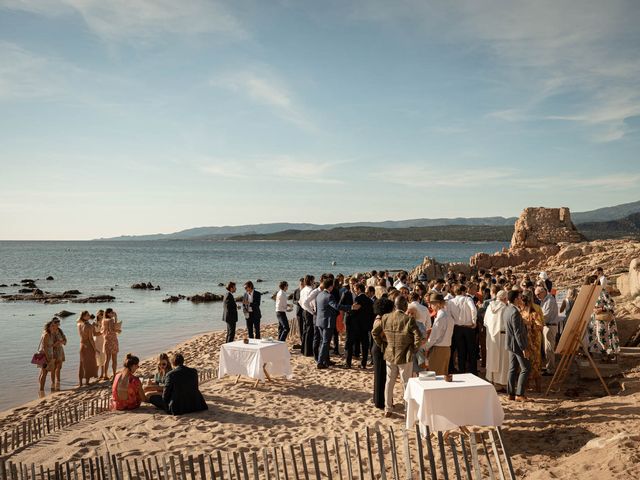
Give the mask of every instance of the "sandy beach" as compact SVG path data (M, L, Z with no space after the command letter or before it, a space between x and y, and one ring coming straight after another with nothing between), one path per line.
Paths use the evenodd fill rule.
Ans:
M261 382L256 389L247 378L234 385L235 378L213 379L200 386L210 409L205 412L179 417L163 414L147 403L134 412L106 412L61 430L30 446L20 449L9 457L12 461L47 465L106 453L119 454L126 458L149 455L210 453L216 450L257 452L266 447L301 443L313 439L331 439L362 430L366 427L391 426L398 432L404 425L403 410L399 408L392 418L385 419L372 403L372 370L344 369L316 370L313 360L293 351L292 356L293 380L278 379L268 383ZM614 395L605 398L599 381L577 380L574 374L560 392L547 398L533 394L530 402L523 404L510 403L504 395L500 396L505 412L504 432L518 478L572 478L579 472L582 478L631 478L640 460L638 429L640 425L640 367L625 359L623 364L624 378L609 380ZM3 413L0 419L3 431L27 418L61 406L73 405L106 392L107 383L100 386L60 392ZM212 332L194 338L173 349L184 353L187 364L201 369L217 367L220 346L224 337L224 332ZM619 320L622 331L629 331L640 322L639 316ZM149 359L141 364L141 373L151 373L154 361ZM266 326L264 336L274 335L275 325ZM401 392L398 384L396 394L399 400Z

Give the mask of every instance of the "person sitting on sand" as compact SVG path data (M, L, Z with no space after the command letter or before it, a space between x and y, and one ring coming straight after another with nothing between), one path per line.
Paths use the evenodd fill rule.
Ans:
M208 407L198 387L198 373L196 369L184 366L184 358L182 354L176 353L172 361L174 368L165 376L165 384L162 395L156 394L149 397L148 401L158 408L174 415L178 415L206 410Z
M147 385L145 385L144 390L146 394L157 393L162 393L166 382L166 378L167 374L171 371L170 361L168 355L165 353L161 353L158 358L157 369L153 380Z
M140 379L134 375L139 366L139 358L129 353L125 357L123 368L115 377L112 388L112 393L111 410L130 410L138 408L142 402L146 400Z

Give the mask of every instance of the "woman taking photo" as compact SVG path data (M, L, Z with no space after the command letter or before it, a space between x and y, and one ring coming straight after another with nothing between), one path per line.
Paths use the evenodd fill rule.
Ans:
M112 309L108 307L105 311L104 318L102 324L102 333L104 336L105 342L104 349L106 357L104 370L104 374L108 375L109 362L111 362L113 374L114 379L115 378L117 366L117 355L119 351L119 347L118 336L121 332L121 324L117 319L117 313Z
M39 378L40 393L44 392L46 379L48 373L51 373L52 383L52 390L54 386L54 381L55 361L53 347L54 349L54 338L52 332L53 319L44 325L43 332L41 337L39 351L45 355L45 361L41 366Z
M140 379L134 375L139 366L139 358L129 353L125 358L123 369L115 375L115 379L112 388L112 397L111 406L112 410L130 410L138 408L142 402L146 400Z
M92 315L87 311L83 311L80 316L77 322L78 333L80 340L80 360L78 374L79 382L78 387L83 387L83 379L86 385L89 385L89 380L98 376L98 369L96 357L97 353L94 336L101 336L100 332L96 332L96 326L90 322Z

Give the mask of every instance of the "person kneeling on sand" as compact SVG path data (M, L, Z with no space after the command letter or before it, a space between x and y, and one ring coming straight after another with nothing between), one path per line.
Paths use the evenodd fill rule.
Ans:
M158 408L164 410L173 415L178 415L206 410L208 407L198 387L198 373L196 369L184 366L184 358L182 354L178 353L173 357L173 362L174 369L167 373L165 379L165 383L162 395L158 394L149 396L148 401Z

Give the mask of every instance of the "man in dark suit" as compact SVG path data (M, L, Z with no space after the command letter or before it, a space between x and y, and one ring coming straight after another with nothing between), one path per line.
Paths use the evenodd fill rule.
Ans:
M520 292L512 289L508 294L509 303L504 312L504 317L506 320L506 347L509 354L509 367L507 389L510 400L522 401L526 401L525 390L530 370L530 362L527 357L526 350L528 343L528 332L518 308L521 304ZM518 375L518 367L520 371Z
M256 291L252 282L248 281L244 284L245 292L243 299L243 311L245 316L249 338L253 338L260 339L260 332L261 310L260 311L261 296L260 292Z
M357 346L360 346L361 358L360 368L366 369L369 351L369 335L373 325L374 316L373 311L373 303L369 297L365 294L365 285L362 283L357 283L354 287L356 295L353 301L354 306L356 303L360 308L352 310L347 318L346 329L347 329L346 352L346 367L351 368L353 354Z
M236 291L236 286L235 282L229 282L226 288L227 292L225 294L223 302L223 315L222 319L227 325L226 343L233 342L235 338L236 326L238 318L236 302L233 295Z
M178 415L206 410L208 407L198 387L198 373L196 369L184 366L184 356L178 352L174 357L172 362L175 368L166 374L165 386L162 395L152 395L148 400L157 407L164 410L173 415Z

